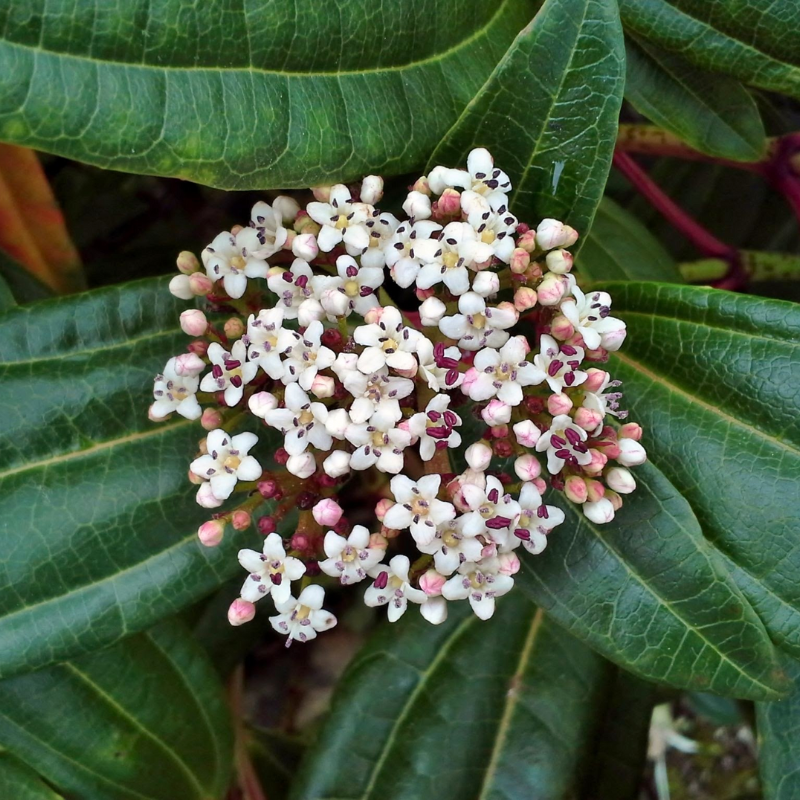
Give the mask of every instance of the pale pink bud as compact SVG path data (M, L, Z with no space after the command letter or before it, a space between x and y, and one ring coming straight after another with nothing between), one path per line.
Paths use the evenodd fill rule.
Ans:
M246 601L240 598L232 602L228 611L228 621L233 626L239 626L252 620L255 615L255 606L252 602Z
M203 312L197 309L189 309L180 313L180 326L183 332L191 336L202 336L206 331L208 326L208 322Z
M513 316L515 325L519 318L519 313L518 311L511 302L504 301L497 305L497 310L504 313L507 313Z
M190 275L200 269L200 265L196 256L191 251L181 251L178 256L176 261L179 272L180 272L186 275Z
M500 288L500 280L497 273L489 271L482 271L477 274L473 280L472 291L483 297L488 297L497 293Z
M411 191L421 192L422 194L429 195L431 194L431 190L428 181L427 176L423 176L417 179L417 180L411 188Z
M187 348L189 352L201 357L206 356L209 344L206 340L198 339L190 343Z
M382 177L375 175L368 175L363 179L361 187L360 196L361 202L373 205L379 202L383 195L384 182Z
M594 502L588 502L582 505L584 515L592 522L596 524L604 524L613 520L614 516L614 508L611 502L606 498L602 498Z
M184 300L189 300L194 298L194 294L190 286L190 279L188 275L181 274L172 278L168 286L170 293L177 298Z
M196 496L196 502L201 506L205 508L216 508L222 505L223 501L215 497L212 492L210 483L204 481L199 487Z
M423 193L418 191L411 191L402 206L405 213L411 218L419 220L426 220L431 217L432 209L430 197Z
M546 254L546 261L547 267L551 272L559 274L565 274L571 271L573 264L573 256L568 251L561 249L556 249Z
M575 424L589 432L593 431L602 423L603 417L602 412L592 409L582 407L577 410L574 418Z
M500 554L498 560L500 564L499 569L500 574L510 576L515 574L520 571L521 566L519 558L513 552Z
M586 484L584 480L578 476L570 476L565 480L564 492L565 496L572 502L580 504L586 502L588 493Z
M310 453L307 452L297 455L290 456L286 464L287 470L292 474L302 479L306 479L313 475L316 470L316 464L314 456Z
M564 296L565 290L564 282L557 276L549 272L539 285L537 295L539 303L544 306L554 306L558 304Z
M265 418L267 412L278 407L278 400L275 396L268 392L262 391L251 396L248 401L249 410L257 417L261 419Z
M488 467L492 459L492 449L482 442L475 442L466 449L465 454L465 458L467 463L472 470L479 471L485 471Z
M513 429L517 442L524 447L534 447L541 436L541 432L537 426L530 420L524 420L513 425Z
M481 559L489 559L495 557L497 553L497 545L492 542L486 544L483 548L481 552Z
M640 465L645 462L647 458L645 450L641 444L635 440L621 437L618 441L620 452L616 459L621 464L627 467Z
M444 217L459 216L461 212L461 194L455 189L448 187L443 192L438 201L437 205L438 217Z
M530 252L520 246L512 250L512 253L509 265L512 272L516 274L524 274L530 263Z
M518 457L514 463L514 471L519 478L524 481L534 481L541 473L541 464L535 456L529 454Z
M608 351L613 352L618 350L626 338L626 324L620 320L616 320L617 324L612 328L603 332L601 342L602 348ZM609 317L607 321L614 319Z
M419 309L420 319L423 326L437 326L446 312L446 306L441 300L435 297L428 297L421 305Z
M551 335L558 340L564 341L573 336L575 332L574 328L567 318L563 315L558 315L551 321Z
M345 474L350 471L350 454L341 450L336 450L329 455L323 462L323 471L330 477L337 478Z
M560 393L556 394L553 394L548 397L547 406L549 413L555 416L569 414L573 406L572 400L565 393Z
M622 467L613 467L604 475L608 486L616 492L622 494L629 494L633 492L637 486L634 478L630 471Z
M383 307L377 306L379 307L374 307L368 310L364 316L364 320L366 324L379 324L385 310Z
M314 505L312 509L312 514L317 523L323 526L332 527L336 525L342 517L343 511L339 504L334 500L330 498L324 498Z
M188 479L191 484L199 486L203 484L204 482L203 478L194 474L190 469L188 472Z
M333 378L329 376L324 376L317 373L311 385L310 390L315 397L322 399L332 397L335 391L335 382Z
M512 407L509 405L497 399L492 399L481 412L481 417L487 425L492 426L503 424L510 422Z
M384 536L379 533L375 533L370 535L368 546L370 548L387 549L388 545L388 540Z
M206 408L203 412L201 418L201 425L204 430L211 431L221 427L223 423L223 416L219 410L212 408Z
M388 498L383 498L376 503L375 511L375 515L378 520L382 522L386 513L395 505L395 502Z
M349 307L349 297L344 293L339 291L337 287L326 288L321 294L319 301L322 307L329 315L340 317L347 315Z
M595 502L600 499L605 495L605 486L600 481L592 479L586 479L585 483L587 491L587 502Z
M243 531L248 529L252 523L252 517L248 512L242 509L238 509L232 514L231 523L234 529L238 531Z
M608 458L606 454L597 449L590 448L589 452L591 456L591 461L586 465L582 466L583 471L588 475L592 476L599 475L608 462Z
M234 237L235 236L244 229L244 226L239 224L235 224L231 229L231 233Z
M543 478L537 477L531 481L539 494L543 496L547 488L547 484Z
M189 286L194 296L203 296L209 294L213 288L213 282L205 273L198 272L191 275L189 279Z
M152 422L160 422L165 420L169 418L170 414L165 415L167 416L156 416L153 412L153 406L151 405L148 409L148 419Z
M205 367L205 363L195 353L185 353L176 357L175 366L175 371L178 376L195 376L202 372Z
M460 388L463 394L470 396L472 389L479 377L478 371L472 366L465 374Z
M198 530L198 539L205 547L212 547L216 546L222 541L225 525L219 520L211 520L202 524Z
M430 569L423 574L419 580L419 588L427 595L431 597L439 596L442 592L442 588L446 582L447 578L436 571L437 570Z
M541 221L536 230L536 241L539 249L545 250L549 250L560 247L569 247L577 241L578 235L574 229L557 220L548 218Z
M505 439L509 433L508 424L501 424L499 425L495 425L490 428L491 436L495 439Z
M293 255L298 258L308 261L314 260L319 255L319 249L315 235L312 233L303 233L295 236L292 241L291 247Z
M298 308L298 324L302 327L306 327L315 321L321 320L325 315L324 309L319 301L316 298L310 297L301 302Z
M609 375L607 372L601 369L593 368L586 369L587 377L582 386L582 389L588 392L594 393L600 391Z
M514 305L518 312L523 312L532 308L536 305L538 296L536 291L528 287L521 287L514 293Z
M230 339L238 339L243 335L245 328L241 319L237 317L230 317L224 324L223 329L226 336Z
M331 185L325 186L311 187L312 193L316 201L324 203L328 203L330 199Z
M625 423L619 430L619 437L639 441L641 440L643 433L641 426L637 423Z
M283 223L288 224L292 223L297 217L300 210L299 204L293 197L285 195L278 195L272 203L273 209L279 214Z
M621 496L615 491L607 490L605 494L605 499L609 500L613 507L615 512L621 508L623 504L623 500Z
M529 254L533 252L536 248L536 235L534 229L529 229L517 238L517 248L523 250Z

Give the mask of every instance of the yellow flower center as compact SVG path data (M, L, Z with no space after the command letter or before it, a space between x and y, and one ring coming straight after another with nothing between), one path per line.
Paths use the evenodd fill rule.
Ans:
M442 535L442 541L445 546L452 548L458 546L460 541L455 535L454 531L449 529Z
M298 420L301 426L305 426L313 422L314 418L313 413L307 409L303 409L298 416Z
M429 509L427 501L423 499L414 499L411 504L411 511L414 516L426 516Z
M385 341L381 346L382 350L386 352L393 351L391 352L397 351L398 345L396 341L390 338Z
M245 268L246 264L246 260L240 255L236 255L230 259L230 265L235 269L240 270Z
M334 226L339 229L344 229L348 226L348 222L346 214L339 214L336 222Z
M349 280L345 282L344 287L345 294L349 297L355 297L359 294L360 286L358 282L354 280Z
M241 459L237 456L230 455L224 460L223 465L226 469L230 469L236 471L239 467L241 463Z
M340 557L342 562L349 563L355 561L357 557L357 550L348 544L342 552Z
M472 315L472 323L473 327L479 330L483 330L486 326L486 319L484 313L480 313Z
M457 265L459 258L457 253L451 252L447 252L442 258L443 265L448 269L452 269Z
M482 242L487 244L491 244L496 240L496 235L494 231L488 229L483 231L480 238Z

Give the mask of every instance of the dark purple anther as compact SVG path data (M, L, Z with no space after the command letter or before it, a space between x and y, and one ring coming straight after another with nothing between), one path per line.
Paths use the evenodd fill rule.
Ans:
M439 426L437 427L433 427L427 428L426 432L429 437L439 440L447 439L450 435L450 431L447 427Z
M366 286L361 286L359 293L361 297L366 297L373 294L374 290L370 287Z
M581 438L577 431L571 428L565 429L565 435L568 441L574 446L575 446L581 443Z
M230 379L231 386L232 385L237 388L240 388L243 384L242 378L238 376L232 376Z
M433 410L427 412L427 416L431 421L436 422L440 420L442 416L440 412Z
M496 530L508 527L511 523L511 519L506 517L498 516L487 520L485 524L487 528Z
M346 276L352 278L358 276L358 270L356 266L351 265L346 268Z
M444 412L444 418L445 424L452 428L458 424L458 417L453 411L448 410Z
M224 364L226 370L230 371L237 368L241 366L241 362L238 360L225 360Z
M278 586L282 585L282 574L278 573L270 574L270 578L273 585Z
M299 275L295 280L295 285L303 289L305 289L308 283L308 276L304 275Z
M222 366L215 364L212 368L212 376L217 379L222 377L223 373Z
M566 445L566 440L561 437L556 435L552 435L550 441L551 445L555 447L562 448Z
M458 370L452 369L446 373L445 380L446 385L450 386L456 382L458 378L459 374Z
M518 538L524 541L530 541L530 531L526 529L516 529L513 534Z
M573 356L577 354L576 348L570 345L562 345L560 349L562 353L568 356Z
M553 378L564 365L562 361L555 359L549 364L548 369L548 375Z
M294 279L294 277L292 273L288 271L285 271L282 275L282 279L288 283L292 283Z
M549 514L546 506L542 505L537 508L537 516L540 518L545 518L545 519L549 518Z
M384 589L388 584L388 572L382 571L376 578L374 582L374 587L378 589Z
M492 489L487 496L490 502L497 503L499 499L499 493L497 489Z
M566 460L568 460L573 457L569 450L565 449L561 449L556 451L555 450L555 455L559 458Z
M571 387L575 380L575 376L573 372L569 372L564 375L564 381L567 387Z

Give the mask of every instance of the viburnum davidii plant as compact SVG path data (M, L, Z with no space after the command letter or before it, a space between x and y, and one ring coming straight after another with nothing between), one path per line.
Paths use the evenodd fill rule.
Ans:
M640 425L626 420L619 383L602 365L624 342L627 326L611 314L612 298L604 291L583 292L576 282L570 248L579 232L553 218L521 223L508 209L512 183L485 148L470 152L465 169L439 165L415 182L403 203L403 219L379 209L384 181L368 175L356 190L341 184L313 189L315 199L303 209L288 195L254 205L249 223L221 233L201 252L202 264L189 252L182 252L169 290L181 299L204 298L205 311L194 307L181 313L180 326L193 339L188 352L171 358L155 381L150 417L157 422L175 413L199 421L208 432L189 468L200 506L211 509L228 506L199 528L199 539L207 547L220 544L226 525L242 530L263 499L281 498L280 513L257 517L264 548L240 550L239 561L248 574L227 616L233 626L252 620L258 601L270 596L275 609L270 624L291 643L308 641L337 623L325 608L320 572L348 586L366 581L365 604L387 607L389 621L397 621L412 603L434 625L447 619L448 603L467 600L479 619L491 618L497 598L513 589L518 547L539 555L565 519L564 511L543 499L547 489L563 493L594 524L609 523L637 484L629 469L646 461ZM339 486L363 470L377 470L387 488L371 526L350 525L337 498ZM261 468L270 451L259 452L259 434L240 430L249 416L282 435L273 472ZM386 274L398 288L414 287L419 309L403 312L384 283ZM285 541L273 530L282 515L295 506L303 508L295 535ZM462 447L467 469L453 476L446 451ZM479 415L483 427L463 426L463 413Z

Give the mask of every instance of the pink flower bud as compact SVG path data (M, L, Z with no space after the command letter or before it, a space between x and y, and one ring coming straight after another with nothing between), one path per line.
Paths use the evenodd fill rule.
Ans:
M420 319L422 326L437 326L440 321L446 312L446 306L441 300L432 296L423 301L419 309Z
M536 291L528 287L521 287L514 293L514 306L520 313L536 306L538 296Z
M225 525L219 520L211 520L202 524L198 530L198 537L201 543L207 547L213 547L217 545L222 541Z
M478 371L472 366L465 374L460 388L462 393L470 397L472 390L476 383L479 377Z
M646 452L642 445L635 440L621 437L618 441L620 452L616 459L621 464L627 467L640 465L647 460Z
M431 569L423 574L419 580L419 588L428 596L433 597L441 595L442 588L446 582L447 578L435 570Z
M546 254L546 261L547 267L551 272L559 274L565 274L571 271L573 264L573 257L568 251L561 249L556 249Z
M437 203L437 218L460 216L461 212L461 194L457 190L448 187L444 190Z
M534 447L541 436L541 432L537 426L530 420L524 420L513 425L513 431L517 441L521 445L525 447Z
M314 260L319 255L319 249L315 235L312 233L302 233L297 235L293 238L291 246L292 252L295 257L308 261Z
M213 289L213 281L206 275L204 273L196 272L189 277L189 286L194 296L204 296L210 293Z
M228 621L233 626L239 626L252 620L255 615L255 606L252 602L246 601L240 598L232 602L228 611Z
M308 452L290 456L286 463L287 470L292 474L302 479L306 479L312 476L316 470L316 464L314 456Z
M585 391L594 393L600 391L609 375L606 371L593 367L586 370L587 374L587 378L583 384L582 387Z
M196 502L202 507L211 509L219 507L223 501L215 497L212 492L210 483L204 481L199 487L196 496Z
M379 306L378 307L374 307L368 310L364 316L364 320L366 324L379 324L380 320L383 315L385 309Z
M623 504L623 500L621 496L615 491L607 490L605 494L605 498L611 503L613 508L615 512L621 508Z
M517 248L523 250L529 254L533 252L536 248L536 235L534 229L530 229L518 236L517 243Z
M208 323L204 313L197 309L189 309L181 313L180 318L180 326L183 332L191 336L201 336L207 331Z
M165 415L167 416L156 416L153 412L153 406L151 405L148 409L148 419L152 422L160 422L165 420L169 418L170 414Z
M329 376L324 376L317 373L311 385L310 390L315 397L322 399L332 397L335 390L335 382L333 378Z
M576 411L574 419L575 423L586 431L591 432L595 430L602 422L603 418L602 413L596 410L582 407Z
M326 474L333 478L337 478L345 474L350 471L350 454L341 450L336 450L329 455L323 462L323 469Z
M474 278L472 286L472 291L483 297L488 297L497 293L500 288L500 281L497 273L489 271L480 271Z
M498 560L500 563L499 570L500 574L510 576L515 574L520 571L521 566L519 558L512 552L508 553L503 553L498 556Z
M547 400L547 406L549 413L555 416L569 414L573 406L572 400L565 393L557 393L549 396Z
M248 512L242 509L234 511L231 520L232 525L235 530L240 531L247 530L252 523L252 517Z
M411 218L418 220L426 220L430 218L432 213L432 209L430 197L423 193L418 191L411 191L402 205L404 212Z
M535 456L529 454L518 457L514 463L514 471L519 478L524 481L532 481L539 477L541 473L541 464Z
M277 524L275 518L268 515L266 515L259 518L257 525L259 533L262 535L267 536L271 533L276 532L277 528Z
M588 493L586 484L584 480L578 476L571 476L566 479L564 489L564 493L567 498L574 503L581 504L586 502Z
M569 247L577 241L578 235L574 229L557 220L548 218L541 221L536 230L536 241L539 248L543 250L550 250L559 247Z
M493 452L501 457L509 457L513 451L511 444L505 440L509 433L509 429L507 424L491 426L490 431L491 435L495 441L492 443Z
M190 279L188 275L180 274L171 279L168 286L170 293L177 298L184 300L189 300L194 298L194 294L190 287Z
M637 423L625 423L619 430L619 437L639 441L641 440L643 433L641 426Z
M596 524L604 524L613 520L614 516L614 508L611 502L606 498L602 498L594 502L588 502L582 505L584 515L592 522Z
M235 236L244 229L244 226L237 224L238 225L234 225L231 229L231 233L234 237Z
M517 246L512 252L509 264L512 273L517 274L524 274L530 263L530 252L525 249L521 246Z
M606 454L597 449L590 448L589 452L591 456L591 461L582 467L585 474L592 476L599 475L607 464L608 458Z
M605 495L605 486L600 481L592 479L586 479L585 483L587 491L587 502L595 502L600 499Z
M630 471L622 467L613 467L606 472L605 477L607 484L611 489L620 494L629 494L633 492L637 486L634 478Z
M560 302L565 293L565 285L561 278L549 272L538 286L538 302L544 306L555 306Z
M497 553L497 545L492 542L488 542L483 548L481 552L481 559L489 559L495 557Z
M431 190L428 181L427 176L423 176L417 179L417 180L411 188L411 191L416 191L426 195L431 195Z
M343 513L342 509L336 501L330 498L324 498L314 505L312 509L312 514L317 523L324 527L326 526L331 527L337 524L342 517Z
M179 272L180 272L186 275L190 275L200 269L200 265L196 256L191 251L181 251L178 256L176 261Z
M551 322L551 335L558 340L564 341L575 335L575 331L573 326L565 316L561 315L557 315Z
M259 492L264 499L272 499L278 493L279 489L278 483L273 479L265 479L257 482L257 488Z
M485 423L490 426L494 426L510 422L512 407L509 405L497 399L492 399L481 412L481 416Z
M192 377L197 375L205 369L205 364L195 353L185 353L176 357L175 366L175 371L178 376L187 376Z
M543 478L539 477L531 481L536 489L540 495L544 495L544 494L547 489L547 484Z
M190 469L187 473L188 479L191 484L199 486L203 484L204 482L203 478L194 474Z
M375 505L375 515L378 520L382 522L386 513L395 505L395 502L388 498L383 498Z
M278 399L272 394L263 390L251 396L248 401L248 408L257 418L264 419L268 411L273 410L279 406Z
M230 317L224 324L223 329L226 336L230 339L237 339L241 337L245 331L245 327L241 319L237 317Z
M223 420L223 416L219 410L212 408L208 408L203 411L201 418L201 426L205 429L203 430L211 431L221 427Z
M330 199L330 194L332 187L331 185L325 186L311 187L311 190L316 201L323 203L328 203Z
M209 344L209 343L204 340L198 339L190 343L187 348L189 352L201 357L206 356Z
M384 183L382 177L375 175L368 175L363 179L361 187L360 196L361 202L373 205L379 202L383 195Z
M388 545L388 540L382 535L378 533L375 533L370 535L368 546L370 548L383 549L387 549Z
M485 471L488 467L492 459L492 451L487 445L480 442L475 442L466 449L465 454L465 458L467 463L472 470L479 471Z

